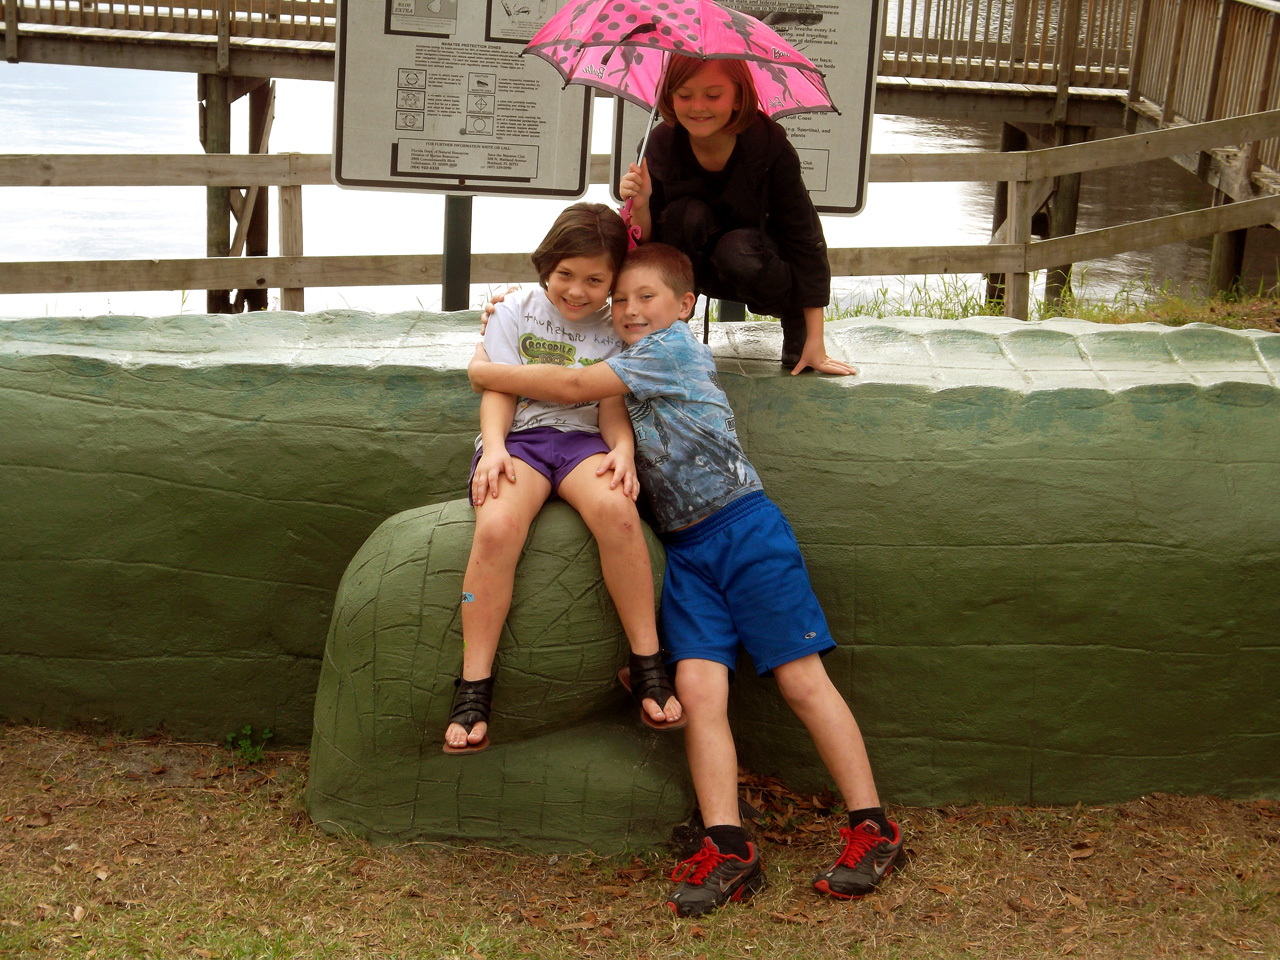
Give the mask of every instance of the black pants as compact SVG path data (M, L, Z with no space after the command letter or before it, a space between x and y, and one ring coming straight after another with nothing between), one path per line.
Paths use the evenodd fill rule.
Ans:
M753 314L777 317L781 320L785 343L803 346L805 335L804 312L793 294L792 268L781 256L776 244L763 230L742 228L725 231L708 204L696 198L682 198L666 206L659 219L657 237L688 254L693 264L698 292L717 299L744 302Z

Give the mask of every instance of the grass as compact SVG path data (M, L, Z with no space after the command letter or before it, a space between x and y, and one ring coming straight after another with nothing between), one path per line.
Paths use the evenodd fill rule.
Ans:
M1280 334L1280 284L1267 288L1264 284L1251 291L1212 295L1192 287L1185 292L1170 284L1156 284L1144 277L1105 299L1069 295L1056 305L1049 305L1042 299L1032 300L1031 315L1033 320L1063 317L1108 324L1154 322L1175 326L1200 322L1236 329L1257 329ZM1001 316L1003 304L986 300L986 279L951 275L932 278L932 282L910 282L904 277L896 291L887 286L876 287L868 295L843 299L828 310L827 319L917 317L952 320L981 316ZM1043 273L1033 275L1033 289L1043 290ZM1088 288L1083 269L1077 271L1077 283L1083 288ZM713 305L712 318L717 319L717 309Z
M676 920L664 908L671 854L606 857L503 853L462 843L373 848L357 838L323 835L312 826L302 805L308 758L304 752L266 751L263 762L245 767L225 748L163 739L130 740L9 725L0 729L0 952L4 958L444 958L462 960L535 957L734 958L1207 957L1280 956L1280 803L1155 795L1111 806L890 808L904 829L909 859L874 896L850 904L819 897L808 887L813 873L834 855L839 815L827 797L798 797L773 780L743 775L744 796L764 814L752 827L767 860L770 885L753 900L696 920Z

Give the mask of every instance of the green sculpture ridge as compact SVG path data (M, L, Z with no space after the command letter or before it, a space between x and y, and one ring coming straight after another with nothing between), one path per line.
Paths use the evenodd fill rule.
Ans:
M1280 648L1274 572L1280 559L1280 336L1197 325L1179 328L977 318L965 321L849 319L828 325L829 348L860 368L857 378L787 377L777 368L777 324L712 325L712 343L747 452L794 527L839 646L826 663L863 725L883 795L895 803L942 803L991 798L1033 802L1104 802L1157 790L1247 797L1280 791ZM479 332L475 314L333 314L0 319L0 608L0 713L8 719L60 724L95 722L217 741L248 722L293 745L311 740L324 648L343 571L386 518L461 497L478 417L463 371ZM804 788L823 784L821 769L772 688L740 669L733 695L743 763ZM621 737L641 736L621 702L585 723L618 723Z

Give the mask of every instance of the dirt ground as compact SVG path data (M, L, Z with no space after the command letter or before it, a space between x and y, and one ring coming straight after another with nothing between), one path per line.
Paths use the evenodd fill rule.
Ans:
M808 886L815 871L834 858L841 813L830 796L799 796L773 780L743 773L742 797L761 813L751 827L767 859L770 884L757 898L698 921L673 921L664 906L674 856L552 857L434 844L381 848L317 832L305 814L306 753L271 752L250 767L221 745L135 739L0 726L0 957L50 956L326 956L499 958L508 956L817 957L1165 956L1280 957L1280 802L1153 795L1110 806L1034 807L990 805L889 808L906 836L906 861L878 893L854 905L820 897ZM453 942L452 951L420 952L424 929Z

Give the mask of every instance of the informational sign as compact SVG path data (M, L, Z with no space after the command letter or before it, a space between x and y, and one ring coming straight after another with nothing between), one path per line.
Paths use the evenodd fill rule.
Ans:
M819 213L852 215L861 211L865 203L871 130L879 49L881 0L720 0L722 5L752 15L774 29L820 69L839 113L813 113L780 119L801 160L806 184ZM627 101L615 114L613 189L615 195L621 175L635 159L649 121L649 112Z
M537 57L519 55L536 30L568 0L341 0L338 19L333 180L341 186L430 190L459 195L485 194L577 198L586 191L589 168L589 90L576 85L565 88L555 69Z

